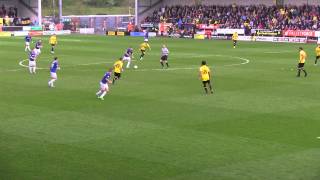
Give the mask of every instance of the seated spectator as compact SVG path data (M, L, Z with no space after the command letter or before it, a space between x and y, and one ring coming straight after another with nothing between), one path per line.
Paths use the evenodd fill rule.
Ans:
M308 5L298 6L294 6L290 5L282 7L260 5L240 6L234 5L224 6L215 5L209 6L202 5L192 6L179 6L163 7L155 11L143 21L147 23L157 23L164 22L177 24L179 29L184 29L184 24L220 24L220 27L225 28L269 29L273 30L275 29L279 30L284 29L304 30L309 29L316 30L319 26L320 10L320 6L312 6Z

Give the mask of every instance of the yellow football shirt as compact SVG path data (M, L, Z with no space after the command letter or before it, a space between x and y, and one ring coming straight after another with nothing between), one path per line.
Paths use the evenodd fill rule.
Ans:
M119 60L115 62L114 65L114 72L117 73L121 73L122 72L123 62Z
M238 40L238 34L237 33L233 33L232 38L232 40Z
M320 56L320 47L316 47L315 52L316 52L316 56Z
M300 63L305 63L306 58L307 56L305 51L301 50L299 54L300 54L299 64Z
M210 70L208 66L204 65L200 67L200 73L201 79L202 81L206 81L210 80L210 77L209 73L210 75Z
M144 42L144 44L143 42L140 46L140 50L144 50L144 52L147 48L150 49L150 45L149 44Z
M49 43L52 44L57 44L57 37L55 36L51 36L49 40Z

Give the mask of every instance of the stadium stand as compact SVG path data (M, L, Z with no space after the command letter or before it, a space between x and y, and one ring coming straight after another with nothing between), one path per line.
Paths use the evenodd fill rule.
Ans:
M282 6L250 5L251 6L237 5L233 4L228 6L220 5L202 5L184 6L178 5L162 7L154 11L152 14L145 18L143 23L159 23L161 22L172 23L182 29L184 24L218 24L223 28L243 28L248 27L260 29L268 29L275 30L273 29L289 30L316 30L320 26L319 22L320 14L320 6L306 5L297 6L291 5Z

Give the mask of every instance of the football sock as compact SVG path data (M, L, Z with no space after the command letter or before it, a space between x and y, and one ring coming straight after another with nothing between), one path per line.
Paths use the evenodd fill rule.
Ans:
M130 67L130 63L132 62L128 61L126 68L129 68Z
M108 92L104 91L101 95L100 98L103 98L106 94Z
M213 92L211 84L209 85L210 91L212 94Z
M160 62L163 69L164 65L163 62Z
M204 89L205 89L206 94L208 94L208 90L206 86Z
M29 71L32 75L33 71L33 67L29 67Z
M52 79L49 81L49 85L52 86L53 86L55 81L56 81L56 79Z
M140 60L143 59L144 55L145 54L141 54L140 59Z
M298 72L297 77L300 77L301 69L298 69Z
M303 71L305 75L305 77L307 77L307 73L305 69L303 69Z
M96 94L98 96L102 93L100 89Z
M169 64L167 62L166 64L167 68L169 68Z

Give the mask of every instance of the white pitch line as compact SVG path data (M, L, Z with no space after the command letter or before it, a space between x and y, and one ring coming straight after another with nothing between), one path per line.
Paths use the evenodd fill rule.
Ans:
M214 56L223 57L227 57L236 59L240 59L241 60L245 62L240 63L224 65L222 65L226 67L235 66L244 65L250 63L250 60L245 58L233 56L215 55L209 55L205 56L201 56L204 57ZM138 69L134 71L164 71L181 70L191 70L198 69L198 67L183 67L181 68L176 68L162 69L158 68L150 69ZM79 64L75 65L65 66L63 67L69 67L86 66L102 64L109 64L114 62L96 62L94 63ZM28 66L23 64L25 62L29 60L27 59L25 59L21 61L20 60L19 65L23 67L28 68ZM48 68L36 68L39 69L50 69ZM18 71L18 69L16 70L11 70L12 71ZM7 70L7 71L11 71L9 70ZM132 61L134 61L133 59Z
M262 53L269 54L274 54L287 53L291 53L294 51L272 51L268 52L264 52Z
M85 66L95 65L102 64L108 64L113 62L95 62L97 63L93 63L79 64L75 65L63 66L66 67L70 67ZM19 65L23 67L28 68L29 66L22 64L27 61L29 60L27 59L25 59L21 61L20 60ZM39 69L50 69L48 68L36 68Z

